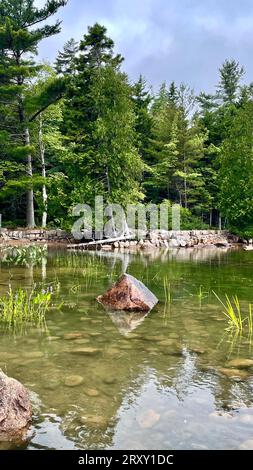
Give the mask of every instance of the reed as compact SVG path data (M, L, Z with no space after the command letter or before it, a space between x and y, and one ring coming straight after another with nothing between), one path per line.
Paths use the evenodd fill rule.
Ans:
M252 305L250 303L248 307L248 312L243 313L241 305L237 295L234 295L230 300L229 295L225 294L225 301L223 302L221 298L213 290L213 293L224 309L223 313L226 317L228 319L229 327L235 329L241 333L247 330L250 335L253 331Z
M167 304L171 304L172 300L171 284L170 283L167 277L164 277L164 289L165 303Z
M38 325L44 324L46 313L50 306L52 297L52 293L48 290L36 290L35 286L31 290L21 289L14 291L10 285L9 287L9 291L4 295L0 297L0 323L6 324L10 327L20 324L30 323Z

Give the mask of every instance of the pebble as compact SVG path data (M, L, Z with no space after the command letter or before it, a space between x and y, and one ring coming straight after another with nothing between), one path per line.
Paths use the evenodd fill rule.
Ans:
M93 355L97 355L100 351L101 350L97 348L87 347L86 348L82 348L74 349L71 351L70 350L71 354L84 355L88 355L92 356Z
M82 338L83 334L79 332L74 332L72 333L68 333L63 335L64 340L73 340L77 339Z
M228 367L234 367L238 369L241 369L253 367L253 360L251 359L235 359L230 361L225 365Z
M74 387L78 386L82 384L84 380L82 376L76 375L72 375L65 378L64 385L68 386L69 387Z
M151 409L136 417L138 418L137 419L137 421L141 429L148 429L153 427L160 419L160 414L159 414L155 411Z
M239 369L220 368L219 368L218 371L219 372L224 375L230 378L238 377L241 379L247 379L249 375L247 372Z
M80 420L81 424L86 425L90 427L95 428L106 429L108 425L108 420L105 418L101 416L100 416L86 415L88 416L84 416L80 417Z
M206 350L202 348L196 347L192 347L188 349L191 350L189 351L197 354L200 354L201 355L206 353Z
M114 377L108 377L103 380L103 382L107 385L112 385L117 383L117 379Z
M86 389L84 391L87 396L92 397L98 397L99 395L99 394L98 390L90 388Z

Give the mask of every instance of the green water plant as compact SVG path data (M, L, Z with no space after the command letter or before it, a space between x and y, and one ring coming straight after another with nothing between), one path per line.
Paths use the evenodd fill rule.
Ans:
M167 304L171 304L172 300L171 284L166 276L165 278L164 276L164 289L165 303Z
M253 304L248 304L248 311L243 312L242 307L237 295L234 295L230 300L229 295L225 294L225 302L213 291L213 293L224 309L223 312L227 319L229 325L229 329L236 329L237 331L242 333L246 331L252 336L253 330L252 305Z
M37 266L41 265L42 261L47 255L47 246L41 246L33 245L35 246L13 247L5 247L3 251L3 255L2 262L6 264L10 264L18 266Z
M51 304L52 294L49 288L48 290L40 289L40 290L35 287L29 290L20 288L14 291L10 285L7 294L0 297L0 323L6 324L10 327L30 323L38 325L43 325L45 322L45 316Z

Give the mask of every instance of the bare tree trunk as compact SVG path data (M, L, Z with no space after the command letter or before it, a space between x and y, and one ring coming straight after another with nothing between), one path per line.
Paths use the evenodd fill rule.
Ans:
M209 226L211 229L212 225L212 210L211 208L209 215Z
M222 218L220 212L219 214L219 230L223 229L222 228Z
M40 156L42 172L42 176L45 180L46 176L45 155L45 146L43 142L43 124L42 117L40 114L39 121L39 142ZM42 219L42 228L46 228L47 222L47 204L48 198L47 193L46 186L47 185L43 184L42 189L43 210Z
M109 215L111 219L112 227L112 234L111 232L110 237L115 237L116 235L115 223L113 213L113 212L110 208L110 213ZM107 188L109 196L110 198L111 193L111 189L109 173L108 164L106 167L106 174ZM110 202L109 203L110 205Z
M33 228L35 227L34 206L34 196L32 184L31 184L29 190L28 188L26 197L27 205L27 209L26 213L27 225L28 228ZM30 178L34 177L33 176L32 159L31 153L28 153L27 158L27 173ZM25 145L28 146L30 145L30 137L29 130L27 127L25 130Z

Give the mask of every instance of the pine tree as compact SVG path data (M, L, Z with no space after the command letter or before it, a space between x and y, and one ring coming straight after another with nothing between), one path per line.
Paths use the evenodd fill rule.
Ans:
M6 161L22 161L26 158L26 169L24 177L18 181L12 180L7 183L7 191L13 188L25 188L27 197L26 208L26 216L27 224L30 228L35 226L33 189L34 184L33 169L33 148L30 141L30 130L31 122L40 114L40 108L44 109L55 100L62 87L56 82L45 94L34 97L29 92L30 84L40 69L34 62L32 57L36 54L39 42L44 39L60 32L60 22L58 21L53 25L45 24L45 21L55 14L60 7L66 5L66 0L48 0L44 7L38 9L34 4L34 0L2 0L0 7L0 74L2 78L0 84L0 95L1 103L4 103L4 121L1 126L2 131L8 133L5 157Z

